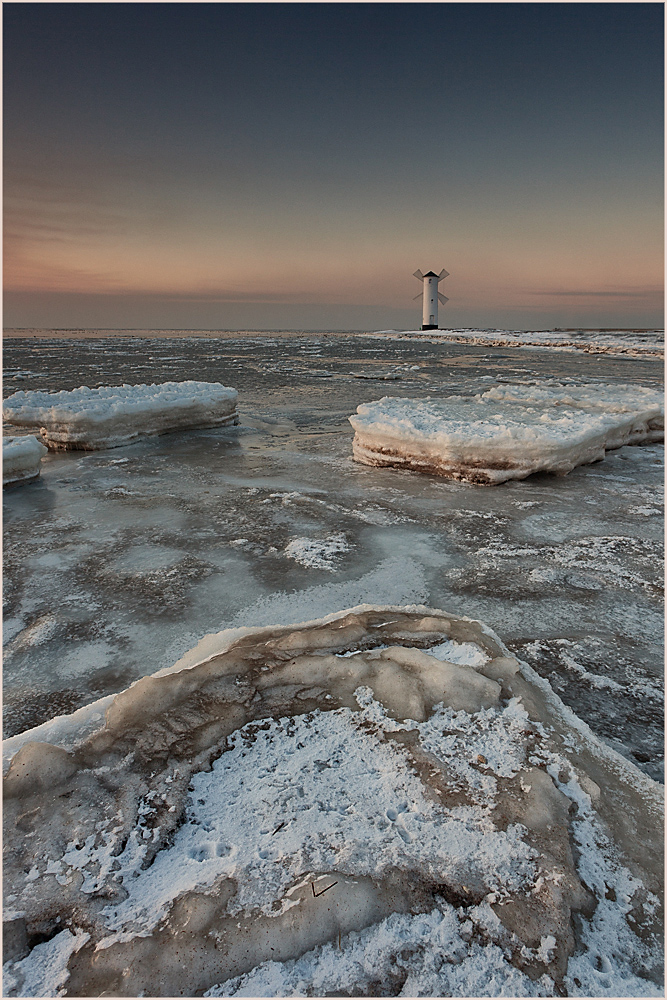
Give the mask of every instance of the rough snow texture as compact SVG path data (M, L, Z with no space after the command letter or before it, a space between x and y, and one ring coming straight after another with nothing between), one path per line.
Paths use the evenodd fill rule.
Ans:
M497 386L478 396L416 399L386 397L358 407L357 414L348 418L355 431L353 446L354 457L365 464L402 467L481 484L495 484L511 479L520 479L539 471L565 475L578 465L599 461L607 450L625 445L656 441L664 439L664 411L662 394L643 387L596 384L564 384L549 380L543 382Z
M292 539L285 548L285 555L307 568L321 569L332 571L336 568L335 561L337 556L349 550L349 545L343 532L337 532L324 539L314 539L303 537Z
M67 930L63 930L46 942L35 945L27 958L14 963L8 961L3 968L3 995L10 995L21 983L22 995L32 997L50 997L62 995L64 987L69 977L68 964L70 958L91 938L87 932L79 931L74 934Z
M192 428L222 426L239 422L236 410L237 391L217 383L185 381L148 385L128 385L91 389L85 386L74 390L51 393L40 391L19 391L5 400L3 407L4 419L14 425L39 430L45 443L53 450L79 449L90 450L120 446L141 437Z
M3 437L3 486L16 484L31 481L39 476L42 457L47 454L48 449L35 437L31 435L16 437Z
M363 606L297 626L235 629L209 637L171 669L144 678L106 704L106 718L95 732L80 713L52 728L50 744L28 736L15 751L5 779L5 995L150 996L425 995L454 996L659 995L660 802L655 784L596 740L529 668L510 656L489 628L432 609Z
M551 380L505 383L494 386L483 394L483 399L515 402L531 407L561 407L612 416L619 419L618 439L611 433L605 445L608 451L626 444L638 444L664 441L664 395L661 391L636 385L561 382L555 379ZM634 422L629 437L626 422L629 417Z

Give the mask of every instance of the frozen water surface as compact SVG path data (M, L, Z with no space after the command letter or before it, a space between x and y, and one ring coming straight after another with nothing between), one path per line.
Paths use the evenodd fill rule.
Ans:
M43 460L40 479L5 495L5 599L4 736L9 736L128 686L133 680L173 663L204 634L232 626L307 620L355 604L426 604L487 622L513 651L531 664L599 735L655 778L662 772L662 445L625 447L560 479L546 474L488 489L409 472L360 466L352 459L349 413L390 390L392 396L476 394L505 379L570 378L660 387L663 369L656 358L463 344L326 335L226 335L216 338L9 339L5 345L5 393L205 378L238 388L240 426L174 434L97 453L51 453Z
M486 625L427 608L362 605L298 625L230 629L206 637L178 663L75 713L5 741L4 877L5 911L4 995L135 996L185 995L648 996L660 995L661 787L597 738L526 664L517 660Z

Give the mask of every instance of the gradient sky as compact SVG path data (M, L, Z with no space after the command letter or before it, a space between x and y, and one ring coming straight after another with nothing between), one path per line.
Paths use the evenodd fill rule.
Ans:
M370 329L418 327L422 318L414 269L450 271L442 289L451 299L440 313L441 327L662 326L663 230L663 13L662 3L572 3L295 4L287 3L4 3L5 326L139 328Z

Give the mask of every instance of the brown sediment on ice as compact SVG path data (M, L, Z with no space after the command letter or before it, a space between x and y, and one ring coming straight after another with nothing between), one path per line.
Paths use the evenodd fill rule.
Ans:
M390 445L371 444L364 441L360 434L356 432L353 442L353 455L356 460L371 466L401 468L479 485L495 485L513 479L523 479L539 470L506 462L488 462L481 460L454 461L416 448L402 447L398 444ZM566 475L575 465L559 469L547 470L558 475ZM591 463L600 460L604 457L604 448L601 454L597 453L587 461Z
M554 380L530 381L495 385L483 394L419 399L388 397L358 406L357 413L348 418L354 429L353 458L367 465L400 467L476 484L491 485L541 472L564 476L577 467L602 460L607 450L664 440L664 411L662 394L646 387L592 383L561 383Z
M503 948L513 966L532 978L548 975L559 990L577 939L573 914L590 915L598 903L598 886L582 884L571 827L577 808L562 784L577 780L591 797L601 825L642 887L627 907L649 934L656 932L642 908L647 893L660 891L660 810L649 780L603 748L588 732L575 726L549 687L509 654L498 638L480 623L428 608L371 607L366 605L300 625L239 629L211 636L169 670L145 677L112 699L97 730L79 740L61 725L59 742L50 743L48 724L5 745L12 759L5 778L4 833L8 960L17 984L8 995L21 995L22 962L40 942L71 931L66 995L194 995L270 960L286 961L335 938L377 923L392 913L425 913L448 904L472 927L482 906L488 920L474 932ZM484 804L488 843L509 833L525 862L513 885L500 886L492 868L463 853L453 866L444 853L418 864L408 841L396 840L386 864L375 858L370 870L360 869L340 847L332 851L326 869L316 869L302 840L295 857L278 856L270 868L286 867L271 908L241 904L250 883L268 879L265 868L219 867L216 877L176 891L163 910L113 923L108 907L122 909L145 877L152 878L188 820L189 792L198 776L223 763L239 730L247 747L274 726L288 731L293 719L317 718L321 724L351 712L352 730L377 753L386 751L418 781L438 826ZM513 749L521 765L508 770L467 748L466 727L482 726L513 711ZM462 733L460 750L448 757L428 742L428 722L442 703L458 715L449 718L452 736ZM477 666L437 659L427 651L449 640L478 650ZM364 715L359 691L369 691L375 705ZM265 836L278 844L287 815ZM345 762L315 759L318 768L345 767ZM335 810L331 814L331 841L343 820ZM516 717L518 699L525 714Z
M574 461L545 462L542 467L537 463L514 463L482 458L477 459L453 460L445 456L412 446L401 445L397 442L392 445L366 442L357 431L353 440L353 455L356 460L371 466L401 468L470 483L476 485L497 485L506 481L524 479L538 472L546 472L563 477L580 465L601 461L606 453L604 445L596 443L587 450L586 456Z

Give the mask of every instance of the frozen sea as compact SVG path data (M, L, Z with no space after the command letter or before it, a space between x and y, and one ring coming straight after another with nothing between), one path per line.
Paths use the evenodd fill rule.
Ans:
M171 434L109 451L52 453L43 461L40 480L4 492L4 737L127 687L135 679L172 664L204 635L230 626L299 622L362 603L427 605L487 622L519 657L529 662L600 736L653 777L661 778L663 761L662 540L663 445L625 447L562 478L543 474L495 487L481 487L413 473L358 465L352 460L350 416L359 404L385 396L471 395L504 380L563 377L660 387L663 363L652 352L588 353L584 350L371 335L225 333L217 337L158 331L151 336L19 337L4 341L5 396L21 389L53 390L180 380L220 381L239 390L239 427Z

